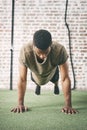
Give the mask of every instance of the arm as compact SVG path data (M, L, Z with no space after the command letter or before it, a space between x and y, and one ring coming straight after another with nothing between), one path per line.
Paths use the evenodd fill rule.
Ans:
M27 68L24 66L20 64L19 67L19 74L18 87L18 106L17 107L12 109L11 111L15 112L19 112L17 113L22 112L28 110L28 108L24 106L24 98L26 89L27 75Z
M65 101L65 106L62 110L62 112L67 113L68 115L68 113L72 114L78 112L76 110L72 108L71 95L71 83L68 72L68 65L66 61L64 64L59 66L60 70L62 83L62 87L64 95Z
M27 75L27 68L25 66L21 65L19 65L19 75L18 88L18 105L24 105L24 97L26 89Z

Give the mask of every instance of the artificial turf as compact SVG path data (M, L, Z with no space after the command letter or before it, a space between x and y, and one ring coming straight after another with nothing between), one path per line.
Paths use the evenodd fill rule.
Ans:
M79 112L78 114L72 115L68 115L61 112L61 108L63 107L64 103L64 98L62 93L61 91L60 95L54 95L51 91L51 90L43 91L41 95L39 96L35 95L33 91L29 91L27 90L25 97L25 105L29 107L29 111L28 112L17 114L19 113L14 113L10 112L11 108L15 107L17 104L17 91L15 90L12 91L8 90L0 90L0 130L87 130L87 91L72 91L72 97L73 107L77 109Z

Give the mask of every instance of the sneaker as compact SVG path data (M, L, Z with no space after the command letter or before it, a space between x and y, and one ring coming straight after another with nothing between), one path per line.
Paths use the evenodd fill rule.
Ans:
M40 86L38 84L36 87L35 94L40 95Z
M54 86L54 94L59 94L59 87L58 86Z

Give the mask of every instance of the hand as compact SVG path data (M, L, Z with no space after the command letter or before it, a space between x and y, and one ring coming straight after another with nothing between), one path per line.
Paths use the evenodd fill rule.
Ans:
M62 112L66 114L75 114L79 112L71 107L66 107L68 106L62 108Z
M28 107L25 107L24 105L20 105L16 107L11 110L11 112L18 113L28 111Z

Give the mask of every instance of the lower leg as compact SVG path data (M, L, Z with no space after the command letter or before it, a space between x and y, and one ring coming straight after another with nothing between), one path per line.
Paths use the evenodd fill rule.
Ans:
M53 84L56 86L58 86L58 81L57 81Z
M38 85L37 85L35 90L35 94L40 95L40 93L41 87Z
M59 92L58 81L54 83L54 94L59 94Z
M35 81L32 76L32 72L31 74L31 80L37 85L35 90L35 94L40 95L40 87Z

